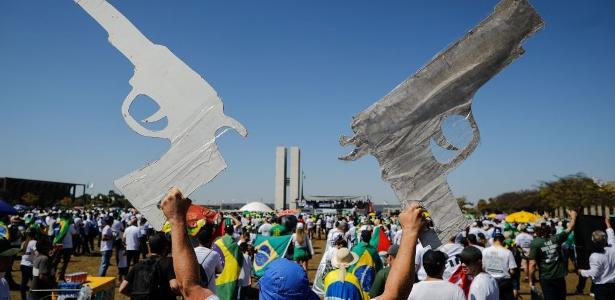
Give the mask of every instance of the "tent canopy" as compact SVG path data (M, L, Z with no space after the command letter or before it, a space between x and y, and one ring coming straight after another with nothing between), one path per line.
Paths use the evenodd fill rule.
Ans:
M509 215L505 218L506 222L513 223L511 222L522 223L535 223L539 218L540 220L541 216L534 213L532 213L524 211L519 211L521 212L516 212Z
M243 212L273 212L273 211L270 207L263 203L259 202L251 202L241 207L239 210Z

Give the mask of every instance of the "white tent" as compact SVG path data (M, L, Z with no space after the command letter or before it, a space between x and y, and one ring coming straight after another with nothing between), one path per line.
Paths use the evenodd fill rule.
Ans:
M240 211L257 212L273 212L273 211L270 207L263 203L259 202L252 202L243 206L239 209Z

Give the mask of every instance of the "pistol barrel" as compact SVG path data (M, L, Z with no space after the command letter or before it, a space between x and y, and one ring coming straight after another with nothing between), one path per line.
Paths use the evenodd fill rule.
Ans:
M139 57L148 49L155 45L146 37L122 14L105 0L74 0L80 6L106 30L109 36L110 43L129 59L135 67L140 62Z

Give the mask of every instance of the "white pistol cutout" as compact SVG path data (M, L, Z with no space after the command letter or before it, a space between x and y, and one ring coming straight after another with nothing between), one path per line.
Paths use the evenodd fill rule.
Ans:
M158 160L115 181L115 185L125 196L147 219L156 230L161 230L166 218L157 206L172 186L178 186L186 196L213 179L217 174L226 168L226 164L215 143L217 130L225 127L234 129L242 136L247 136L247 131L242 124L224 114L222 102L214 89L202 77L176 56L165 46L153 43L138 30L130 21L105 0L74 0L108 32L110 43L129 59L134 66L134 74L129 82L132 88L122 105L122 114L127 124L135 131L144 136L169 139L171 144L169 150ZM147 95L159 105L160 109L141 123L154 122L167 118L167 127L158 131L153 131L144 127L130 115L129 109L133 100L140 95Z

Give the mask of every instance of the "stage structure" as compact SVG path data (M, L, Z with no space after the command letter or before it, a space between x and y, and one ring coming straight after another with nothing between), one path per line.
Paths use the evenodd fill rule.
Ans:
M302 201L302 191L301 186L302 182L301 175L300 150L299 147L290 147L289 152L287 148L279 145L276 149L275 200L275 209L296 209L298 206L298 202ZM288 165L287 163L287 153L290 152L290 168L288 176L287 174ZM289 194L287 197L287 185Z
M0 198L13 204L22 203L22 197L29 193L35 195L38 199L39 204L55 205L60 200L69 196L73 202L75 200L78 189L82 191L81 195L85 194L86 185L84 184L58 182L37 180L5 177L1 177L0 180Z

